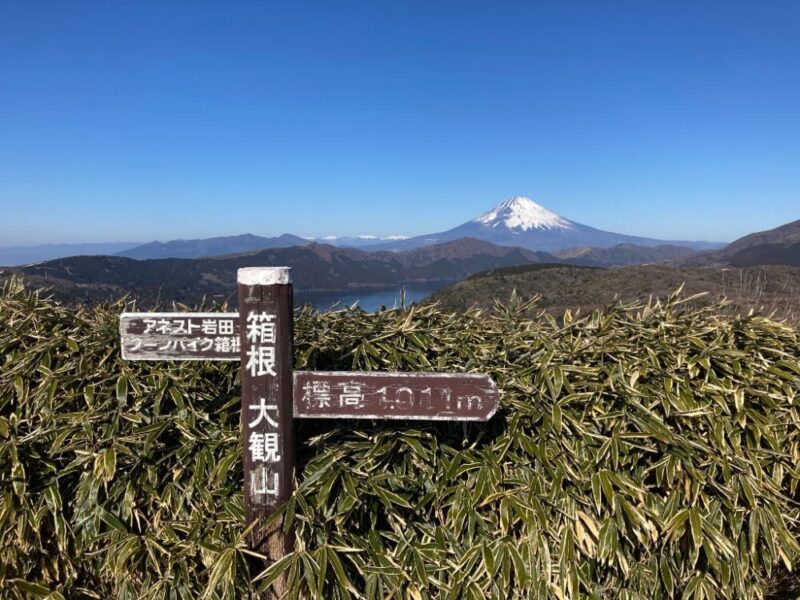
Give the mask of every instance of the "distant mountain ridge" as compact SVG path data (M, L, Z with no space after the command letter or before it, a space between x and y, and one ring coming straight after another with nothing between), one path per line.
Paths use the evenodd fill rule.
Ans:
M665 299L682 286L684 295L707 294L696 298L695 303L706 304L726 299L731 303L726 310L732 314L746 315L751 310L800 323L800 269L791 266L775 265L748 267L681 267L653 264L606 269L558 265L526 265L498 269L476 274L462 281L436 291L426 302L437 302L445 310L462 311L471 306L490 308L498 301L508 304L513 294L524 301L538 295L540 299L535 310L544 309L558 318L564 315L564 310L581 310L583 316L598 308L619 302L651 302L656 298Z
M314 239L315 242L327 244L339 247L349 247L369 249L380 244L391 243L407 239L408 236L396 235L382 237L370 235L350 236L334 236L332 235Z
M235 254L273 248L281 248L317 242L342 247L352 247L378 251L405 251L464 238L474 238L497 245L526 248L530 250L553 252L575 247L608 248L624 244L648 247L668 245L682 246L696 250L709 250L722 246L715 242L681 241L666 241L609 232L590 227L567 219L523 196L514 196L502 201L490 210L467 222L444 232L411 237L396 235L382 238L370 235L352 236L330 236L314 239L287 234L276 237L263 237L250 234L202 239L153 242L119 252L116 255L137 259L172 258L197 258Z
M667 245L688 247L698 251L718 248L721 244L706 242L670 242L603 231L567 219L523 196L515 196L502 201L490 210L467 222L444 232L411 237L397 235L382 237L370 235L348 236L330 236L314 239L286 233L275 237L266 237L250 234L197 239L177 239L164 242L156 241L144 244L122 244L118 246L105 244L75 246L71 252L56 245L51 252L45 247L32 247L18 256L6 253L0 247L0 265L12 266L67 256L109 254L140 260L174 258L201 258L320 243L341 247L349 247L380 251L406 251L467 237L482 240L496 245L524 248L535 251L555 252L576 247L608 248L624 244L646 247ZM11 252L21 249L7 248Z
M148 304L156 301L196 303L205 297L220 301L235 298L236 270L241 267L279 265L292 267L295 289L308 291L382 288L416 282L451 282L488 269L553 260L552 256L519 248L500 247L478 240L463 239L436 246L405 252L370 252L315 243L212 258L139 260L118 256L88 256L65 258L19 268L12 271L30 279L32 284L49 286L64 299L82 299L92 301L115 298L129 292Z
M569 220L549 210L524 196L514 196L503 201L489 211L472 220L446 231L413 237L397 242L379 245L375 249L406 250L466 237L487 241L497 245L521 247L531 250L552 252L574 247L586 247L605 248L625 244L634 244L640 246L659 246L664 245L683 246L696 250L716 248L723 244L701 241L667 241L614 233L601 230Z
M800 266L800 219L772 229L750 234L738 239L719 250L697 254L682 260L681 264L688 266L724 266L743 267L759 265L783 265Z
M97 243L47 244L24 246L12 246L0 247L0 266L17 266L47 260L51 260L68 256L87 255L111 255L138 246L141 242L101 242Z
M115 255L141 260L165 258L202 258L257 251L265 249L280 248L319 243L340 247L346 247L370 249L381 244L392 243L404 240L405 236L396 236L380 237L367 235L355 236L329 236L322 238L308 238L286 233L275 237L265 237L249 234L201 239L184 240L180 239L163 242L156 241L119 251Z
M800 242L800 219L769 230L753 233L745 236L736 240L724 248L727 253L734 253L743 251L752 247L771 244L792 245Z
M281 248L308 244L312 241L290 234L284 234L280 236L268 238L249 234L242 235L188 240L174 240L167 242L160 242L156 241L119 252L115 255L139 260L169 258L201 258L234 254L273 248Z
M590 247L572 248L553 252L555 256L567 263L576 265L606 267L625 266L654 263L660 263L684 258L696 254L693 250L684 246L664 245L645 247L627 243L623 243L609 248L594 248Z

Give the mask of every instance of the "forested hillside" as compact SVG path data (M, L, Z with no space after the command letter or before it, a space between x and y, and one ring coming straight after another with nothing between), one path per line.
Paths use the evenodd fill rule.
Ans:
M753 311L800 324L800 268L788 266L762 266L738 268L720 267L679 267L667 265L645 265L608 269L590 268L549 264L545 265L527 265L492 270L478 274L437 291L428 301L439 303L444 310L462 310L474 306L489 308L497 301L506 302L514 295L524 299L540 297L537 307L546 309L553 315L563 314L565 310L587 312L614 302L646 302L650 299L664 297L680 287L688 295L703 294L695 300L697 305L710 304L726 300L726 313L745 315Z

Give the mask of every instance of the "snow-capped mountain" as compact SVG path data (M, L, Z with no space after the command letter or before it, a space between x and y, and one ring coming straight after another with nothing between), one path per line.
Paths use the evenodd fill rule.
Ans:
M515 246L538 251L553 251L576 247L591 247L606 248L625 243L643 246L654 246L668 244L684 246L697 250L716 248L719 244L704 242L659 240L604 231L569 220L523 196L514 196L502 201L491 210L474 219L447 231L414 237L402 241L379 245L380 249L395 250L406 250L466 237L474 238L505 246Z
M394 235L383 237L372 235L344 236L336 236L330 235L314 240L318 242L339 247L368 248L380 244L392 243L405 240L408 236Z
M533 229L568 229L572 228L572 223L553 212L545 208L526 197L520 196L514 196L503 201L490 211L475 219L474 222L482 224L493 228L504 227L508 229L525 231Z

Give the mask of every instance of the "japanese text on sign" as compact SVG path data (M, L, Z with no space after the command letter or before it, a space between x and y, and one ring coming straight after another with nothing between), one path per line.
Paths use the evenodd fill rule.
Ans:
M263 494L277 496L279 488L279 473L268 468L264 463L277 463L281 461L280 450L280 434L277 421L278 413L278 407L274 405L267 405L265 399L261 398L258 405L248 405L250 416L254 414L255 418L247 422L248 432L248 450L253 463L263 463L251 471L250 476L251 492L255 495ZM272 429L268 431L254 431L261 423ZM273 419L270 413L274 415Z
M278 407L267 403L262 397L257 405L248 405L247 446L253 466L250 473L250 487L252 495L278 496L280 480L278 469L273 466L281 461L281 436L278 418ZM247 361L245 368L252 377L276 377L276 315L263 312L252 312L247 315L246 322L245 339L247 343Z
M247 354L247 363L245 368L250 372L251 376L262 376L266 375L275 376L275 315L264 313L254 313L247 315L246 336L250 345Z
M122 313L120 320L123 357L127 359L148 360L237 360L240 352L240 340L237 314L223 313L186 313L179 315L167 313Z
M296 371L294 375L294 417L413 419L446 420L487 420L497 410L499 397L495 384L488 376L477 374L461 374L377 372L308 372Z

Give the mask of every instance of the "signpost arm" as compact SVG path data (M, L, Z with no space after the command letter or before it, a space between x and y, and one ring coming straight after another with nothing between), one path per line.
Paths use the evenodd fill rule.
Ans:
M237 275L241 345L241 402L244 451L244 492L247 526L256 523L249 536L250 549L267 556L267 566L285 556L293 547L292 533L283 533L280 523L264 531L263 522L291 497L295 464L295 450L293 419L292 364L293 306L292 289L289 267L240 268ZM280 598L286 590L286 578L278 578L273 584L270 597Z

